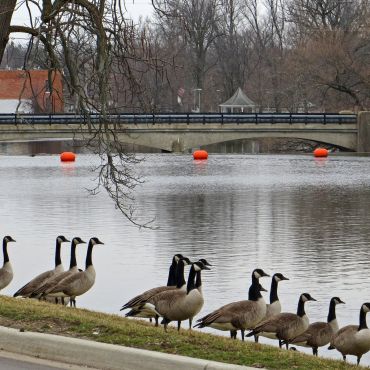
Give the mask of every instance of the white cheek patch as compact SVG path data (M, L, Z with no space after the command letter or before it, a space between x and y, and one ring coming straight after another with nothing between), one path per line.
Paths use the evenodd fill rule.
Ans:
M364 304L362 307L363 311L365 312L369 312L370 310L368 306Z
M178 262L179 261L179 257L177 256L175 256L175 261Z
M278 283L279 282L282 280L280 278L276 276L275 279Z
M261 275L257 272L255 270L254 274L255 278L259 279L260 277L261 279Z
M306 296L304 295L303 294L302 299L303 302L307 302L308 300Z
M194 264L194 268L196 272L202 271L201 270L201 269L198 265Z

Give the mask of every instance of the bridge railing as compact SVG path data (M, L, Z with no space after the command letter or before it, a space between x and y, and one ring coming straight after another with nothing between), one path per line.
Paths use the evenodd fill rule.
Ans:
M356 123L358 115L352 114L324 113L157 113L153 114L147 113L139 114L124 113L110 114L107 117L111 123L133 124L137 125L144 124L172 124L181 123L189 125L194 124L273 124L277 123L302 124L337 124ZM54 124L85 124L88 122L97 123L102 121L102 116L96 113L92 113L88 115L72 114L66 114L0 114L0 124Z

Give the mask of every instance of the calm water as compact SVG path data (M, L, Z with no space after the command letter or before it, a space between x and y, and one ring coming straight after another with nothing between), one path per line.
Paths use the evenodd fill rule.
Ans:
M80 236L86 240L92 236L98 236L106 244L95 248L94 252L97 280L92 290L77 300L78 306L118 314L120 306L137 293L166 282L169 263L174 253L180 252L194 259L205 257L215 266L203 274L205 299L204 314L226 303L247 297L251 271L256 267L261 267L269 273L281 272L292 280L280 284L280 297L284 311L295 311L299 293L310 292L319 301L307 304L307 312L311 321L326 320L329 299L335 294L347 303L337 308L337 315L341 325L358 322L359 305L370 300L369 264L370 258L370 224L368 218L370 206L370 159L358 157L336 157L320 160L307 156L212 155L207 162L196 163L189 155L149 155L137 169L146 181L136 192L137 208L143 220L154 219L155 230L138 229L129 224L103 192L96 196L89 196L85 189L94 185L90 167L96 160L93 156L81 155L75 164L60 164L58 156L27 157L15 156L0 156L0 222L2 235L10 234L18 241L9 247L15 273L14 281L2 293L11 294L36 274L53 266L55 237L60 233L69 237ZM79 264L83 267L86 247L82 245L78 250ZM320 354L340 358L339 353L320 349ZM68 267L69 245L63 251L64 264ZM265 278L260 281L267 289L270 285L270 280ZM363 363L370 363L370 354L364 356Z

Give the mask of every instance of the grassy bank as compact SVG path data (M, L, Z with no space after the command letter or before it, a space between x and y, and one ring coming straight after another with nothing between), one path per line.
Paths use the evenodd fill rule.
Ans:
M169 329L168 333L164 332L163 328L156 328L143 321L125 319L117 315L111 315L80 309L72 309L27 299L16 299L0 295L0 325L30 331L42 332L88 339L96 341L121 345L212 360L250 366L263 367L270 369L343 369L359 368L339 362L311 356L292 351L280 350L276 347L249 342L233 341L228 338L202 333L195 331L181 330L179 334L176 329Z

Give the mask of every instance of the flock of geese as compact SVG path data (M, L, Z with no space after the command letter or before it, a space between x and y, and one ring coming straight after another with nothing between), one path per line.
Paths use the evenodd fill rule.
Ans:
M260 278L270 276L257 267L252 273L252 281L248 295L248 299L227 304L199 319L193 327L202 328L207 327L230 332L230 337L236 339L239 330L242 338L253 336L257 343L260 337L278 339L280 349L284 344L287 349L293 344L312 348L313 354L318 356L318 348L330 344L328 349L336 349L342 354L344 362L347 355L356 355L358 365L362 356L370 350L370 330L367 326L366 315L370 310L370 303L363 303L360 309L359 325L349 325L339 329L336 317L336 305L345 303L338 297L331 298L326 322L317 322L310 324L305 311L305 302L316 301L309 293L300 294L296 313L281 312L281 306L278 296L278 283L289 279L279 272L272 276L270 295L270 303L267 305L260 291L266 291L259 282ZM180 254L175 254L169 269L167 285L151 289L133 298L122 306L121 310L129 309L125 316L154 319L157 327L161 316L165 331L171 321L176 322L179 331L182 321L188 320L190 331L193 326L193 319L201 310L204 303L201 274L202 270L210 270L211 264L204 258L194 262ZM56 303L67 304L76 307L76 297L86 293L95 283L95 272L92 261L92 253L94 245L103 244L97 237L90 238L87 249L85 270L78 269L76 258L76 247L80 244L86 243L79 237L72 238L71 244L70 265L68 270L64 271L61 260L61 243L71 242L61 235L56 238L55 261L54 269L40 273L16 292L13 297L35 298ZM0 270L0 290L9 285L13 278L13 272L7 249L8 243L16 241L10 236L4 236L3 241L3 266ZM190 266L187 282L184 276L185 266Z
M366 323L366 313L370 311L370 303L363 303L360 309L359 325L349 325L339 329L336 317L336 305L345 303L338 297L332 297L330 301L327 322L315 322L310 325L305 310L305 303L311 301L317 301L308 293L302 293L299 298L296 313L281 312L281 306L278 296L278 283L289 279L280 273L275 273L272 277L270 296L270 303L267 305L260 291L266 291L258 280L263 277L270 277L263 270L257 268L252 273L252 281L248 295L248 299L227 304L199 319L194 326L198 328L210 327L218 330L229 331L231 338L236 339L239 330L243 341L247 330L247 337L253 336L255 341L259 342L259 337L265 337L278 340L280 349L284 344L288 350L290 344L307 347L311 347L314 355L318 356L318 348L329 344L328 349L337 349L342 355L344 362L347 355L356 355L358 365L362 356L370 350L370 332ZM154 319L157 327L161 316L165 331L171 321L177 322L178 331L182 321L189 320L189 327L191 331L193 318L200 312L204 302L202 290L201 270L209 270L211 265L204 259L194 262L177 253L173 258L169 271L167 285L151 289L133 298L122 306L121 310L129 309L125 316ZM187 264L191 266L187 283L184 277L184 268Z
M70 301L70 305L76 307L76 297L81 295L88 291L94 284L96 275L92 260L92 255L93 247L98 244L103 244L98 238L94 237L89 240L86 257L86 261L85 270L78 270L76 256L76 247L80 244L87 243L79 237L75 237L70 241L61 235L56 238L55 261L55 267L38 275L14 293L14 297L32 298L36 298L56 303L66 304ZM3 266L0 270L0 290L9 285L13 278L13 272L8 253L8 243L16 241L10 236L3 237L3 257L4 261ZM71 242L70 266L68 270L64 271L61 259L61 251L62 243Z

